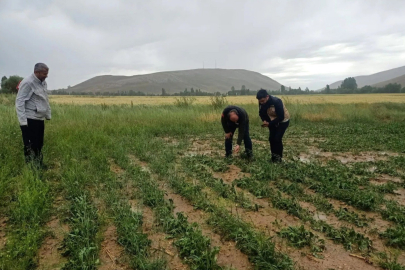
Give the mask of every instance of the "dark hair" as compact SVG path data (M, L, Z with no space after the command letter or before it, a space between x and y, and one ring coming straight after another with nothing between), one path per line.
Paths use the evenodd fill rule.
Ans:
M234 114L238 115L238 111L235 109L231 109L233 110L229 111L228 115L229 117L231 113L236 113Z
M38 72L40 71L47 70L49 69L47 65L43 63L39 63L35 64L34 68L34 72Z
M269 95L267 91L268 90L262 89L260 89L257 93L256 97L258 100L266 97Z

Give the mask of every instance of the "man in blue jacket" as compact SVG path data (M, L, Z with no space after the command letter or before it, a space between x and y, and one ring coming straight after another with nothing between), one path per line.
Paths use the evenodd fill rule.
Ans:
M289 125L290 116L288 111L284 105L281 99L273 96L269 95L267 91L263 89L258 91L257 96L256 96L259 102L259 115L262 121L262 127L269 127L269 139L272 157L272 162L281 162L283 155L283 144L282 139L285 132Z

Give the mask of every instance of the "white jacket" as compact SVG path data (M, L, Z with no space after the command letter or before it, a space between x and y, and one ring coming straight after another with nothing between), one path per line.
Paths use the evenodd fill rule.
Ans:
M18 118L20 125L27 125L27 118L32 119L38 120L51 119L51 110L48 97L47 90L47 84L45 81L41 82L35 75L36 74L31 74L20 83L18 92L16 100L16 109Z

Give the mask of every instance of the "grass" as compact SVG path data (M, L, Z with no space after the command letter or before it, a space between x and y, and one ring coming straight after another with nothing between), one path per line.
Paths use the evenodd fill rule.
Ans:
M318 254L325 250L325 244L323 239L320 239L314 234L310 231L306 230L304 226L302 225L298 227L294 227L290 226L282 229L279 234L282 238L286 238L293 247L302 248L306 246L310 247L311 254L316 257L320 256Z
M0 269L29 269L36 266L36 251L41 245L42 240L45 238L46 232L43 226L49 215L50 205L51 201L49 197L49 185L40 178L40 173L34 169L32 170L27 168L22 170L21 176L14 180L18 181L17 185L17 190L15 193L15 201L9 205L8 211L9 221L9 226L10 234L8 235L7 244L0 254Z
M87 196L83 195L74 199L70 209L71 215L69 220L72 230L65 239L64 244L64 255L69 257L69 260L63 269L96 269L96 264L98 264L98 260L99 246L96 237L99 227L100 226L96 208L92 204Z

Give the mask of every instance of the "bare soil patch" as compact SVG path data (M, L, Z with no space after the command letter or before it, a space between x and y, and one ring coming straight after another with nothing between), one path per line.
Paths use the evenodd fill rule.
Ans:
M168 143L167 144L176 146L179 145L179 141L175 138L171 137L162 137L160 138L166 142L164 143Z
M6 232L6 228L8 219L5 217L1 218L0 219L0 251L5 246L7 241Z
M396 190L395 189L395 194L387 194L384 196L385 198L386 199L395 201L399 203L400 205L405 206L405 189L401 188L400 188Z
M273 208L267 199L257 199L262 207L257 211L247 211L243 209L237 208L231 211L236 215L240 217L246 222L250 223L254 227L259 229L263 232L270 236L275 236L279 232L281 228L291 226L297 226L303 223L299 219L293 216L289 215L284 211Z
M123 175L125 172L120 166L115 163L113 159L109 159L108 161L110 165L110 170L119 176Z
M132 198L131 199L137 196L138 189L135 187L133 182L131 181L125 181L127 182L123 183L123 187L120 192L121 192L121 194L128 198Z
M53 269L60 269L67 260L63 257L59 248L61 247L64 237L69 231L69 226L63 223L56 217L52 217L50 221L46 225L47 230L50 232L50 235L46 237L43 243L38 252L38 269L44 269L42 270Z
M137 165L141 167L143 171L150 172L150 170L147 163L138 159L137 157L131 154L129 154L128 157L130 158L131 162L133 165Z
M265 147L269 147L269 142L267 141L263 141L255 139L251 139L253 144L255 145L259 145Z
M353 163L360 162L365 162L386 161L390 157L395 157L400 155L394 152L373 152L369 151L361 152L355 154L351 152L325 152L314 146L307 147L307 152L301 152L298 158L301 162L308 163L313 160L317 160L322 162L326 162L331 160L335 160L339 161L343 164Z
M100 259L100 265L99 270L123 270L130 269L125 260L124 252L124 248L118 244L117 239L118 237L116 227L113 225L109 225L104 232L104 239L101 244Z
M140 212L142 209L142 207L137 200L129 200L129 202L131 209L132 212Z
M151 240L151 253L153 258L163 258L167 261L169 269L180 269L178 270L188 269L188 266L183 263L179 256L178 252L176 248L173 244L174 239L167 239L168 235L162 232L158 231L155 224L153 211L148 207L143 207L142 214L143 212L143 223L142 225L143 233L147 234L149 239Z
M372 179L370 179L370 183L377 185L382 185L390 182L397 183L402 183L402 179L398 177L387 175L389 174L382 174Z
M248 177L252 176L248 173L246 173L242 172L240 168L232 164L231 164L226 172L212 172L214 177L217 178L223 179L225 183L232 184L233 181L239 179L243 177Z
M378 267L365 262L364 260L351 256L351 252L345 250L342 246L334 244L332 240L325 239L325 245L326 249L322 254L324 257L324 259L318 259L310 255L303 256L300 252L287 252L290 250L282 250L289 254L289 255L296 263L301 269L312 270L329 270L333 269L340 270L369 270L382 269Z
M221 151L218 149L213 147L212 145L212 141L208 140L204 140L197 138L195 138L191 140L191 145L188 150L184 152L184 156L188 156L205 155L211 156L220 155Z

